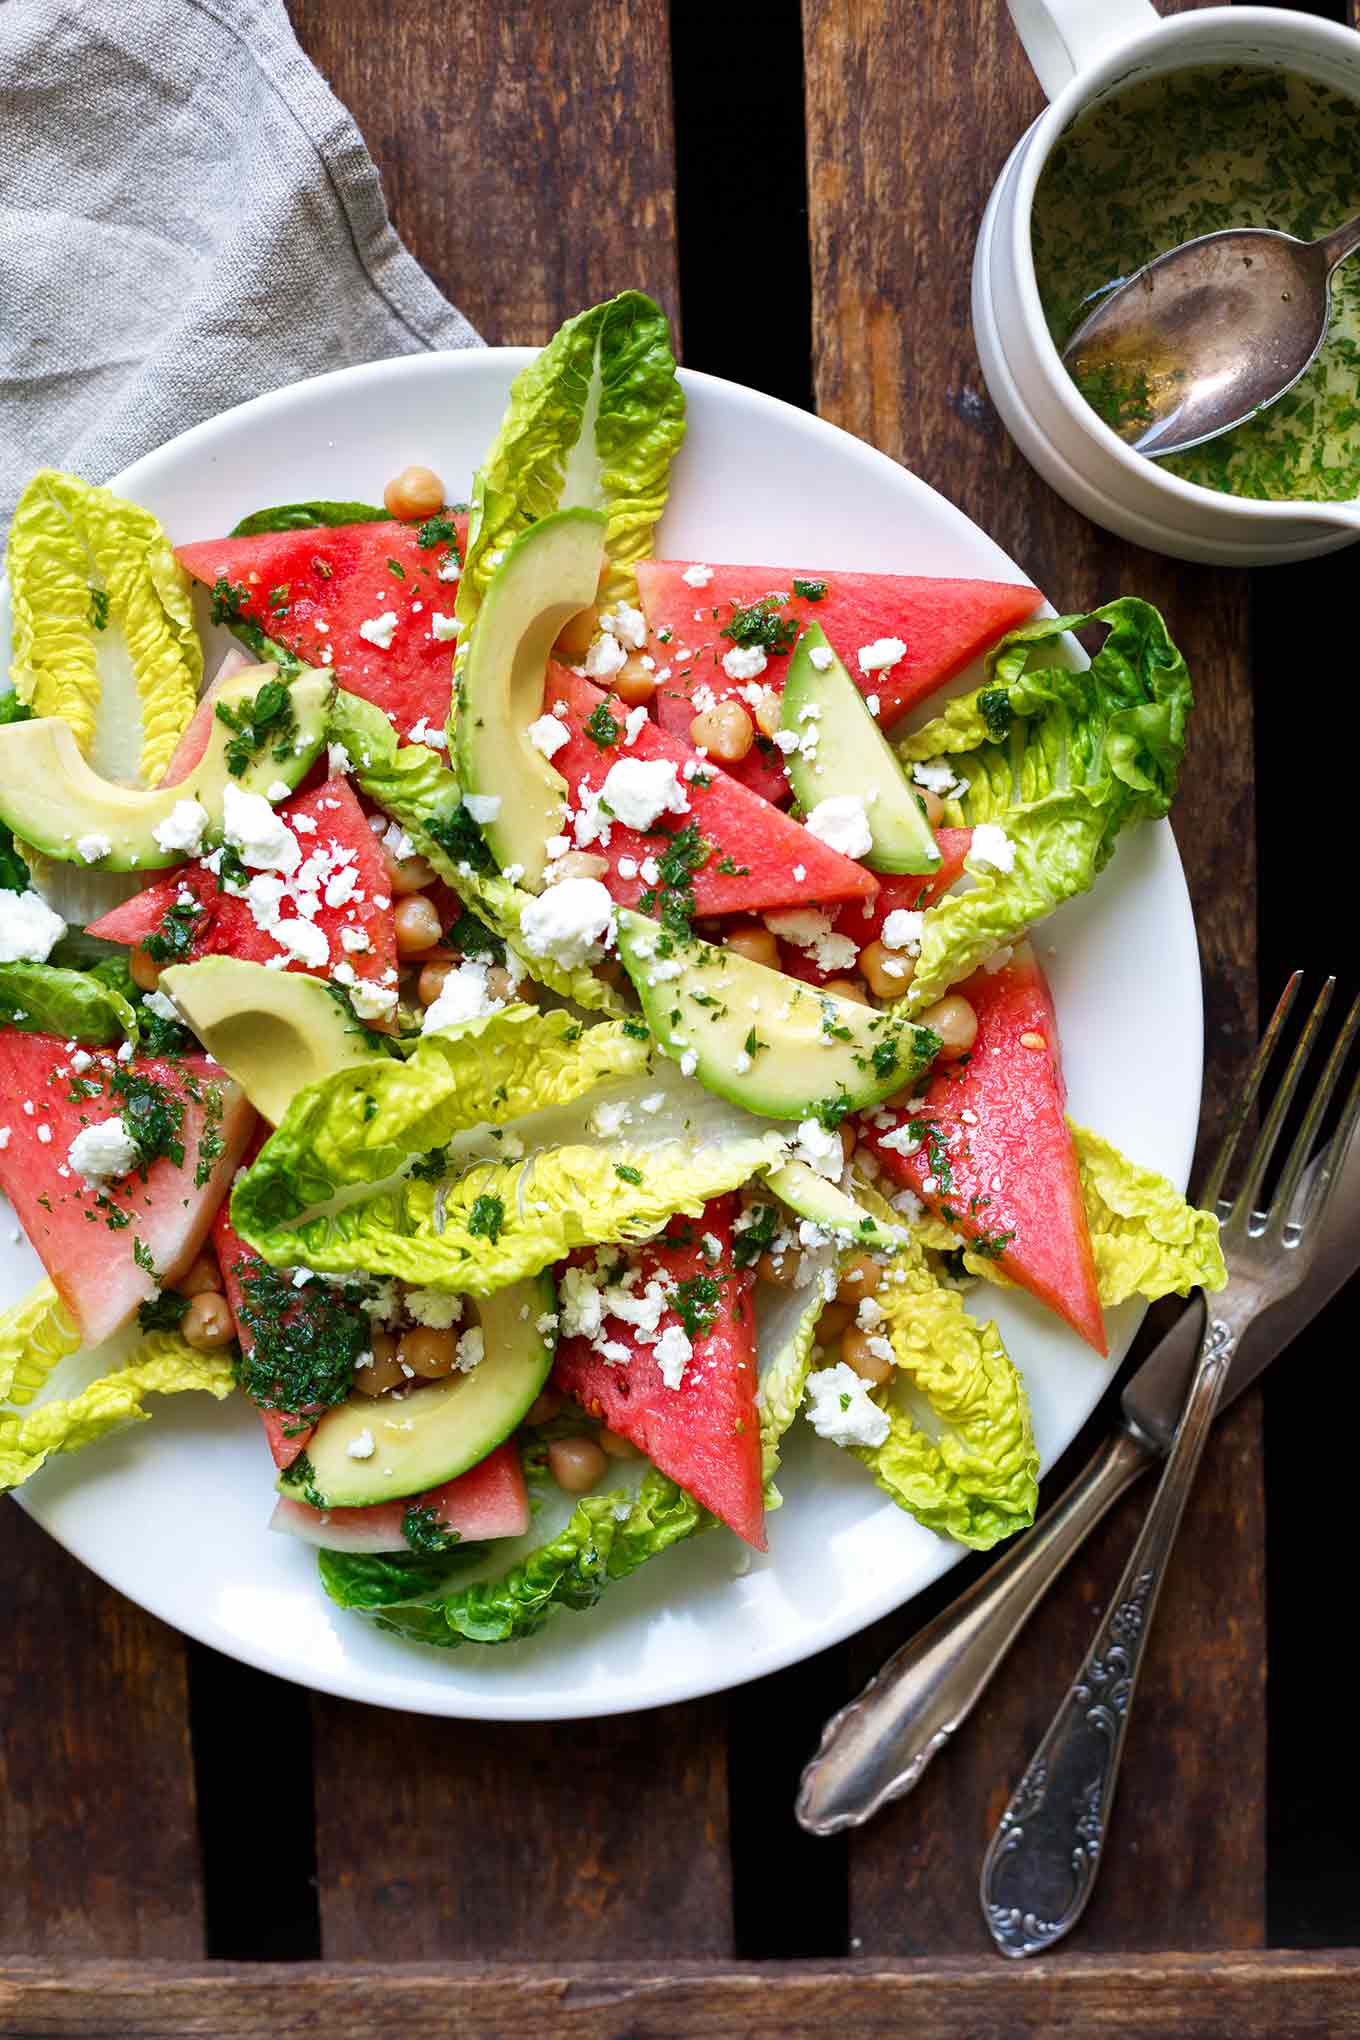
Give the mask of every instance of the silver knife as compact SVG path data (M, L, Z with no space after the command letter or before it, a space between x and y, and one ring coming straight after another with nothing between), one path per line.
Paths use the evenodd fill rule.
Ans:
M826 1836L870 1819L882 1806L911 1792L933 1757L965 1721L1046 1592L1097 1522L1128 1487L1166 1454L1175 1431L1198 1350L1204 1304L1197 1298L1123 1388L1121 1423L1092 1461L1035 1527L1013 1543L994 1566L889 1659L860 1695L828 1720L817 1752L804 1771L795 1811L802 1828ZM1220 1408L1237 1399L1360 1267L1360 1146L1352 1143L1314 1266L1304 1284L1252 1323L1239 1347Z

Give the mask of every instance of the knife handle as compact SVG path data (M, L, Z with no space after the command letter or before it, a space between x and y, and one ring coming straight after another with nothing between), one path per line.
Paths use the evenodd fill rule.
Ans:
M858 1696L828 1721L817 1752L804 1771L795 1811L800 1824L812 1834L827 1835L865 1822L884 1805L911 1792L933 1757L966 1719L1053 1581L1111 1505L1154 1460L1154 1455L1127 1431L1117 1430L1046 1516L962 1595L895 1653Z

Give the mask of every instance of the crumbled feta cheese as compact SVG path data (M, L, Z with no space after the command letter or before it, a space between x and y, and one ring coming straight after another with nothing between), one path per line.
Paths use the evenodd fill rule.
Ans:
M862 858L871 850L873 841L862 798L855 793L830 797L816 804L807 818L805 825L811 834L842 854L852 858Z
M679 1066L683 1076L687 1078L693 1077L697 1069L698 1059L697 1053L691 1049L684 1052L681 1057Z
M922 1144L922 1134L918 1131L913 1131L913 1122L905 1122L894 1130L881 1135L879 1144L883 1147L907 1156L918 1151Z
M810 908L789 910L764 915L765 925L781 939L811 952L819 968L829 972L838 972L852 968L858 958L858 947L852 939L834 932L831 923L831 915L823 910Z
M456 638L461 626L456 616L433 611L431 615L431 636L435 641L446 642Z
M86 1050L78 1047L71 1055L71 1068L76 1075L80 1075L90 1068L94 1060L93 1056ZM152 994L147 996L146 1004L150 1004L153 997L160 997L164 995Z
M168 853L181 852L189 856L196 856L201 849L203 836L210 820L207 810L196 799L186 798L176 802L169 816L154 829L153 834L157 846Z
M52 1130L49 1125L43 1124L37 1127L37 1137L40 1144L51 1144L53 1137Z
M884 947L890 949L905 950L912 954L919 953L923 932L924 912L905 909L895 909L886 916L881 929L880 939Z
M457 582L460 578L462 569L461 564L451 551L436 569L436 575L439 580L450 583Z
M887 1413L872 1400L867 1383L844 1362L838 1362L835 1366L816 1370L809 1375L806 1388L807 1418L818 1435L842 1447L856 1445L872 1448L881 1445L890 1434L891 1424Z
M266 797L272 803L277 803L288 798L292 790L287 783L277 778L266 790Z
M766 670L768 662L765 651L760 645L747 647L735 646L723 656L722 666L729 678L738 681L749 681L755 679Z
M8 1126L4 1126L0 1128L0 1152L8 1148L10 1144L12 1133L12 1129Z
M461 1320L463 1309L463 1298L452 1292L430 1287L418 1287L407 1290L404 1301L406 1313L417 1324L436 1329L449 1329Z
M624 601L619 601L611 611L600 616L601 629L611 634L627 647L640 651L646 642L647 634L646 619L642 611Z
M292 874L302 861L301 846L296 836L263 796L246 792L228 780L223 792L223 829L226 840L238 850L241 860L248 868Z
M327 936L309 920L300 917L277 919L270 931L274 939L291 956L311 969L322 969L329 962L330 948Z
M680 1389L688 1363L693 1356L692 1341L680 1325L669 1325L661 1335L654 1348L654 1354L664 1385L674 1391Z
M562 1271L558 1297L561 1320L561 1333L564 1338L581 1337L595 1339L602 1330L604 1315L604 1292L586 1267L568 1266Z
M608 679L618 672L627 659L627 652L611 632L606 631L591 644L587 653L584 666L585 675L593 679Z
M351 758L344 744L332 742L328 746L328 770L331 775L349 774L353 769Z
M638 864L636 860L628 857L620 857L617 866L618 875L622 878L628 880L636 878L638 874Z
M646 760L634 757L620 759L610 768L599 794L620 824L638 831L650 830L662 814L689 812L689 799L677 775L674 762L666 759Z
M492 823L498 818L502 804L502 796L492 794L488 795L472 793L464 793L462 804L473 821L480 825Z
M396 611L388 610L375 618L362 621L357 630L361 638L381 649L390 649L398 622Z
M864 674L886 670L897 663L905 655L906 645L899 637L883 637L859 648L857 656L859 667Z
M700 588L707 586L713 580L713 570L711 566L694 562L683 571L681 578L689 587Z
M828 1130L818 1120L810 1117L799 1124L796 1135L790 1142L789 1151L792 1158L801 1161L829 1180L839 1180L844 1168L844 1150L839 1133Z
M67 1163L92 1187L100 1187L129 1173L139 1158L140 1146L120 1115L82 1128L72 1141L67 1152Z
M373 1457L375 1450L375 1442L371 1429L365 1427L346 1446L346 1454L353 1459L363 1461Z
M966 862L970 865L975 864L1004 874L1012 871L1015 863L1015 849L1004 828L994 823L981 823L974 828L970 848Z
M21 962L45 963L53 946L66 933L66 922L52 911L36 891L30 889L23 892L0 891L0 963Z
M875 718L879 717L881 706L880 696L874 692L865 696L865 704L870 714Z
M642 730L646 726L648 719L646 707L641 704L628 711L625 720L625 732L623 741L626 748L633 746Z
M463 1333L458 1341L455 1365L458 1372L469 1373L481 1363L485 1356L485 1336L480 1326L471 1326Z
M808 648L808 658L816 670L824 672L830 668L836 655L829 646L814 646Z
M146 1009L165 1021L178 1023L181 1017L178 1009L167 995L158 989L154 989L144 995L143 1004ZM78 1070L88 1066L88 1057L83 1065L73 1058L73 1064Z
M655 858L648 856L643 859L639 866L639 874L645 885L654 886L660 882L660 868Z
M77 837L76 846L79 855L86 864L95 864L111 854L113 845L110 837L97 831Z
M590 1112L587 1123L590 1131L602 1140L611 1138L632 1122L632 1112L628 1102L607 1100L599 1103Z
M795 865L792 871L792 875L795 881L800 884L806 881L807 875L806 867L800 863Z
M959 780L951 764L940 762L919 762L913 765L912 774L914 782L941 798L946 798L963 789L964 783Z
M530 743L547 758L551 759L560 748L569 741L570 733L566 726L554 716L544 715L528 726L527 733Z
M466 959L458 968L448 973L437 998L424 1012L421 1034L428 1034L503 1010L504 1002L488 993L489 965Z
M355 973L352 984L348 988L350 1003L357 1018L364 1021L389 1018L395 1011L398 1001L397 987L384 985L360 978ZM350 968L342 963L333 975L338 977L341 970Z
M780 729L774 733L773 740L776 746L783 754L788 755L800 748L800 740L797 732Z
M525 904L520 923L521 948L532 956L549 958L569 971L600 959L612 933L614 906L607 889L595 878L579 878L562 880Z
M370 937L365 929L346 926L340 930L341 947L349 954L363 953L369 950L371 946Z

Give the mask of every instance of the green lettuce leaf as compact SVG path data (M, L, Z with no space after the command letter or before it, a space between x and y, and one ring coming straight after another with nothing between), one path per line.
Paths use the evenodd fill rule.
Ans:
M647 1048L613 1022L582 1029L567 1013L513 1007L423 1039L407 1061L365 1065L336 1073L297 1095L280 1126L232 1193L232 1223L274 1265L304 1265L324 1273L358 1270L484 1295L536 1273L580 1245L636 1242L652 1236L673 1213L698 1217L707 1199L740 1185L780 1156L784 1138L662 1067L652 1070ZM591 1132L592 1115L605 1104L625 1112L624 1124L604 1138Z
M138 1037L139 1027L133 1006L120 990L90 973L25 962L0 963L0 1024L17 1026L20 1030L49 1033L99 1046Z
M816 1342L816 1328L820 1315L836 1286L836 1249L823 1245L802 1254L801 1266L809 1278L797 1289L758 1281L754 1295L759 1373L758 1403L766 1510L782 1505L782 1497L773 1480L780 1462L780 1442L793 1421L802 1402Z
M523 1640L539 1631L557 1607L582 1611L594 1606L608 1586L712 1521L697 1503L657 1470L648 1466L635 1493L623 1488L579 1500L564 1528L498 1576L465 1585L441 1585L436 1598L403 1605L363 1597L372 1587L347 1554L320 1553L321 1578L328 1594L344 1606L376 1608L379 1627L413 1639L452 1648L469 1641L492 1645Z
M0 822L0 890L22 892L30 888L31 874L28 865L15 847L13 835L7 824ZM29 719L32 715L31 709L13 689L0 693L0 726Z
M627 1010L616 992L588 968L570 971L521 949L518 941L521 916L532 896L500 876L478 829L462 808L459 784L444 758L431 748L417 743L400 746L386 717L371 704L340 689L331 715L330 738L343 752L363 793L405 828L420 851L486 927L512 949L523 973L583 1009L619 1014Z
M1127 1159L1110 1143L1087 1128L1072 1126L1102 1305L1109 1308L1136 1294L1151 1301L1172 1293L1187 1296L1197 1287L1211 1292L1224 1288L1227 1278L1215 1214L1193 1207L1166 1178Z
M384 507L355 502L317 500L269 507L248 515L236 524L229 535L233 537L314 528L320 526L333 527L359 523L390 521L390 514Z
M1014 852L1014 868L1007 873L968 861L974 884L967 892L947 895L925 913L920 955L904 1008L916 1014L1064 901L1088 889L1110 858L1120 831L1137 821L1165 816L1174 796L1193 696L1186 666L1157 609L1128 596L1087 614L1031 622L1011 633L990 653L984 686L947 704L942 713L898 746L906 764L947 757L967 788L949 804L946 818L958 824L1001 824ZM1099 622L1107 626L1106 638L1085 671L1073 670L1059 641L1063 632Z
M78 1350L81 1343L80 1330L49 1278L44 1278L23 1298L0 1314L0 1400L23 1406L32 1400L58 1362Z
M608 559L600 599L637 598L631 564L651 551L652 534L666 501L670 464L684 436L685 405L676 375L667 318L656 304L640 292L629 291L570 318L515 380L501 427L476 476L466 558L456 603L465 640L486 593L499 553L532 524L557 509L582 506L607 512L606 548Z
M22 1418L0 1417L0 1491L16 1487L37 1471L52 1454L76 1451L152 1414L144 1405L147 1394L202 1390L221 1400L232 1392L235 1383L230 1352L198 1352L176 1334L162 1333L147 1338L126 1366L98 1379L74 1397L47 1401Z
M358 1553L324 1550L318 1555L321 1578L328 1596L342 1607L365 1610L416 1600L440 1591L451 1578L484 1561L490 1546L473 1543L460 1543L446 1553L428 1556L411 1552Z
M13 603L13 685L38 715L66 719L87 756L94 744L103 690L97 658L97 642L112 625L125 643L140 710L140 778L146 786L158 782L194 709L202 676L202 654L194 623L190 579L176 560L166 534L149 511L68 474L43 469L31 480L16 509L8 540L7 565ZM116 703L104 722L117 726L128 720ZM120 731L114 726L103 733L116 745Z

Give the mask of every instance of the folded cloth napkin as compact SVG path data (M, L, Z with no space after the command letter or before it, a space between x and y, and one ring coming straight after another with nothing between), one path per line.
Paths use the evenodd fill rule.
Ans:
M477 346L480 337L424 273L389 224L376 171L355 124L299 48L279 0L2 0L0 7L0 531L33 470L56 465L100 482L183 429L247 398L327 369L422 349Z

